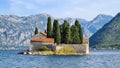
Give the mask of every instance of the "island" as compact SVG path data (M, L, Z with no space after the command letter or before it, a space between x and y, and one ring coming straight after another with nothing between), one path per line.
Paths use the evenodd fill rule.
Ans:
M70 26L67 22L68 21L63 21L65 22L61 25L60 26L57 20L54 20L53 24L53 28L51 23L51 19L52 18L48 17L47 29L48 30L44 32L40 32L39 33L38 28L35 28L34 36L30 39L30 45L29 50L25 52L21 52L20 54L33 55L89 55L89 38L83 38L82 30L81 26L77 20L76 20L74 25Z

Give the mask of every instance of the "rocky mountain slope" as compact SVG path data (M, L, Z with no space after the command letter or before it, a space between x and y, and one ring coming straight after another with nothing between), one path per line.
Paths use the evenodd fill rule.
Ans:
M90 36L89 37L93 35L96 31L103 27L103 25L104 25L110 21L113 17L109 15L100 14L91 21L89 23L87 27L88 28L90 32Z
M0 15L0 44L3 45L28 45L29 41L29 40L33 35L33 34L35 27L38 27L40 31L42 31L46 28L47 18L49 15L45 14L40 14L38 15L33 15L26 17L20 17L13 15Z
M36 26L39 30L40 31L44 31L46 29L47 19L49 16L52 17L52 21L54 19L53 17L47 14L38 14L36 15L32 15L25 17L21 17L14 15L0 15L0 45L21 45L19 46L24 45L29 45L30 38L33 36L34 30ZM112 18L112 16L104 15L99 15L99 16L91 21L88 21L83 19L77 18L82 26L84 35L85 37L89 37L99 29ZM58 19L60 24L62 24L64 20L67 20L70 24L71 25L75 23L73 22L77 19L69 18L64 18L66 19L60 18L62 19Z
M105 48L120 48L120 13L118 13L111 21L103 26L103 28L102 28L93 35L90 37L90 46L94 46L98 48L102 47Z
M100 14L93 19L94 20L88 21L84 19L76 18L77 19L73 18L69 18L61 19L63 18L59 19L58 19L60 23L63 23L65 19L66 20L68 21L70 25L73 25L76 19L79 21L82 26L84 37L89 37L93 35L96 31L103 27L103 25L109 22L113 17L109 15Z

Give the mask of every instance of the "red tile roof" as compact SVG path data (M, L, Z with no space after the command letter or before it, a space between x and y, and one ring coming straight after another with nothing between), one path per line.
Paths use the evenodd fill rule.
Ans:
M31 42L47 42L54 43L54 38L33 38L32 37Z
M83 43L88 43L89 42L89 38L83 38Z

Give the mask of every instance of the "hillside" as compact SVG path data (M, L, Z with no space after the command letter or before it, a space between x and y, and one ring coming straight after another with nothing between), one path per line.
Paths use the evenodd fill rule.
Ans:
M113 17L109 15L99 14L99 15L95 17L92 21L90 21L87 27L89 30L91 34L89 37L91 36L101 28L113 18Z
M98 31L92 36L90 38L90 46L100 48L120 48L120 13L118 13L111 21L103 26L103 28Z
M88 37L92 36L96 31L97 33L97 29L98 30L104 26L104 24L108 23L113 17L109 15L101 14L97 15L93 20L89 21L88 21L84 19L78 18L68 18L62 19L64 18L58 19L60 23L63 23L64 20L67 20L71 26L72 25L73 25L75 20L77 19L79 21L82 26L84 37Z
M45 14L40 14L36 15L32 15L27 17L21 17L13 15L0 15L0 45L27 45L29 44L29 40L33 35L33 34L35 27L38 27L39 30L42 31L46 28L47 18L49 15Z

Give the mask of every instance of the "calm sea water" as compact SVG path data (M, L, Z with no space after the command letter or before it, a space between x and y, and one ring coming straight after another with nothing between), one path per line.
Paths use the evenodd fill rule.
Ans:
M20 51L5 51L1 50L0 53L0 68L120 68L120 50L92 50L90 53L92 54L88 56L39 56L23 55L17 54L18 52L22 52Z

